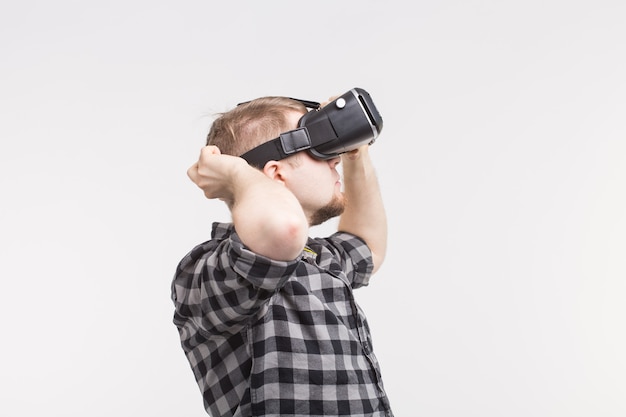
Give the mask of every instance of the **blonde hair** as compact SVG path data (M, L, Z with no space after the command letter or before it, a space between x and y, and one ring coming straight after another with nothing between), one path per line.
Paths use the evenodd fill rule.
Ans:
M284 97L263 97L239 105L228 112L220 113L213 123L207 136L207 145L216 145L223 154L239 156L261 144L277 137L283 132L293 129L289 124L286 114L290 111L295 111L305 114L307 110L304 105L294 100Z

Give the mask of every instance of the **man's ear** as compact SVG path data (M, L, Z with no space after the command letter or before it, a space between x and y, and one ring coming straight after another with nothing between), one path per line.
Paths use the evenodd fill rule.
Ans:
M265 165L262 171L266 176L273 180L280 181L278 182L284 183L283 172L282 174L283 164L281 161L269 160Z

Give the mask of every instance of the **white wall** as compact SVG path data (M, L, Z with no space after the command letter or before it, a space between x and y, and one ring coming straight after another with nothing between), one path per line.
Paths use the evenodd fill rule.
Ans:
M397 416L460 416L626 416L626 125L625 3L618 1L355 1L294 2L128 1L84 2L63 0L4 2L0 7L0 277L1 281L0 414L10 416L204 416L201 398L173 327L169 286L176 263L192 246L208 238L211 221L229 219L221 203L206 200L185 175L203 143L212 114L261 95L283 95L322 100L356 86L368 89L385 119L385 128L372 150L390 218L390 251L385 264L371 285L357 294L370 322L387 389Z

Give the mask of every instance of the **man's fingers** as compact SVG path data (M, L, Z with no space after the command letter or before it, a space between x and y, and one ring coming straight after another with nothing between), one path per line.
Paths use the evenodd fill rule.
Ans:
M203 154L204 155L219 155L222 153L221 152L218 147L217 147L213 145L207 145L201 149L201 158Z
M198 169L198 163L196 162L187 170L187 174L190 179L195 182L195 180L193 180L197 177Z
M208 145L203 147L200 151L200 155L198 161L191 166L187 171L187 174L191 180L195 182L199 174L199 164L203 162L203 160L214 155L220 155L221 151L216 146L212 145Z
M340 95L336 95L329 98L328 100L321 103L321 107L323 107L325 106L336 99L340 97Z

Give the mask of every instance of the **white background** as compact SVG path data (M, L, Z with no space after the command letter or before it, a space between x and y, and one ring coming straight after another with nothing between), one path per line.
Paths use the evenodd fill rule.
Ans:
M369 90L386 123L372 150L389 216L390 240L388 259L369 287L356 293L368 316L388 393L397 417L626 416L626 4L622 1L491 0L399 1L100 1L2 1L0 8L0 253L1 279L0 414L4 416L204 416L201 397L171 321L170 283L176 264L189 249L208 238L212 220L230 220L221 202L206 200L185 174L197 157L213 114L261 95L285 95L322 101L356 86ZM313 232L326 233L332 222Z

